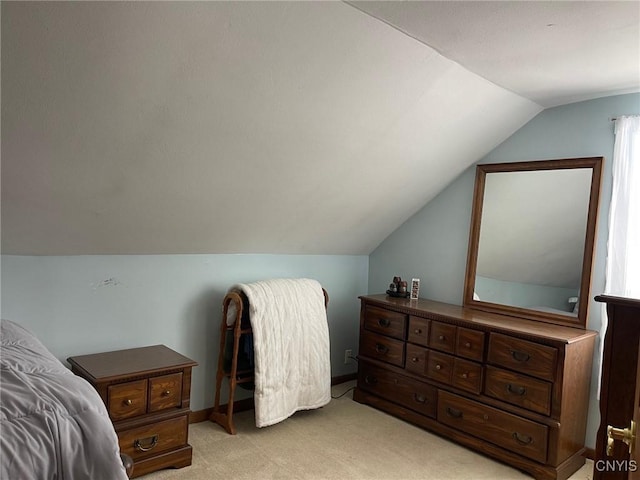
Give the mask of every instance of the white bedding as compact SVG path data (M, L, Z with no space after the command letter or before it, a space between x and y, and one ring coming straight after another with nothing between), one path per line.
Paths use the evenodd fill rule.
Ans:
M40 341L25 329L13 322L1 320L0 336L0 479L14 480L25 479L52 480L127 480L127 476L119 454L118 440L104 405L94 388L82 378L76 376L49 352Z
M274 279L247 284L236 284L231 290L242 291L249 298L251 327L253 332L255 369L254 378L255 388L254 397L256 426L263 427L277 423L287 418L297 411L319 408L330 402L331 376L329 334L322 287L317 281L309 279Z

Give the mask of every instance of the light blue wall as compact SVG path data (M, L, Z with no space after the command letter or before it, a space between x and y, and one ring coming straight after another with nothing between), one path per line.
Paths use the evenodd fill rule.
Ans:
M358 296L367 293L368 256L260 255L183 255L81 256L6 256L2 258L1 306L2 317L18 322L35 333L57 358L65 361L68 356L158 344L164 344L197 361L200 365L193 370L191 409L198 410L213 406L222 299L229 287L238 282L250 282L270 278L315 278L329 293L328 317L331 343L332 376L356 372L356 362L344 365L344 349L358 349L359 307ZM240 390L238 399L248 394Z
M475 166L468 169L434 199L394 232L369 257L369 293L383 293L394 274L406 278L421 278L421 297L462 305L463 290L475 170ZM605 160L596 246L592 276L591 297L603 292L607 234L607 219L611 193L611 165L614 141L612 117L625 114L640 114L640 94L628 94L597 99L553 108L543 111L479 162L486 163L578 157L604 156ZM599 420L598 400L596 396L600 358L597 353L594 363L586 444L593 449ZM602 306L591 300L588 328L600 331Z

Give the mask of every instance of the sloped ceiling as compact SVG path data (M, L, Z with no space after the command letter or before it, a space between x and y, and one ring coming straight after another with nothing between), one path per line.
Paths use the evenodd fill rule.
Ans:
M459 174L541 111L541 105L483 78L392 25L342 2L2 2L2 252L8 254L61 255L74 254L228 253L366 254Z
M559 105L615 94L637 92L640 84L640 3L636 1L549 1L536 0L532 1L361 1L349 2L355 7L393 26L435 49L443 55L494 83L547 107Z

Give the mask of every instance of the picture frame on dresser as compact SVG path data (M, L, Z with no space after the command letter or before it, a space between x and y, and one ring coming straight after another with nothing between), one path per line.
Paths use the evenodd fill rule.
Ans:
M483 216L482 206L487 172L564 172L580 169L581 184L588 189L583 194L586 239L577 255L581 295L588 297L602 158L589 158L478 166L476 180L463 306L453 305L421 298L414 300L379 294L361 296L358 378L353 400L382 410L528 473L538 480L566 480L585 463L585 437L596 332L586 329L586 301L581 301L576 316L564 315L553 309L518 306L474 299L483 297L475 294L479 239ZM516 245L513 251L523 250L524 245Z

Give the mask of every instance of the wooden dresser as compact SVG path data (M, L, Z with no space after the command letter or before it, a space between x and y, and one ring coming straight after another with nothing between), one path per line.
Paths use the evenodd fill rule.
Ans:
M421 299L414 300L374 295L361 297L360 335L358 377L354 400L368 404L509 464L539 479L566 479L584 464L584 444L593 353L596 333L588 330L548 324Z
M105 403L119 439L120 450L134 460L133 478L167 467L181 468L192 464L192 448L188 443L188 431L190 407L191 370L197 363L163 345L145 347L68 358L72 371L90 382L96 389Z

